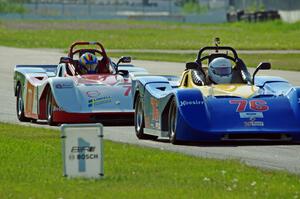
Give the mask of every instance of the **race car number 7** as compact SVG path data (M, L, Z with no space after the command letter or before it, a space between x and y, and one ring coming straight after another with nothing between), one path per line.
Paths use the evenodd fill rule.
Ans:
M257 99L258 100L251 100L248 102L247 100L230 100L229 103L232 104L237 104L237 107L236 112L243 112L245 111L248 104L249 103L249 106L251 110L256 111L262 112L267 111L269 110L269 106L268 106L266 101Z
M128 96L131 90L131 86L122 86L127 89L125 91L124 93L124 96Z

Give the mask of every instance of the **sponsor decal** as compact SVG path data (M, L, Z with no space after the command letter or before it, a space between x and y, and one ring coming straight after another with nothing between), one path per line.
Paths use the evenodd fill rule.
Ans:
M100 94L101 93L97 90L93 90L95 91L87 91L86 94L89 98L94 98L99 96Z
M35 100L34 96L35 94L34 90L35 92L34 86L32 84L28 83L27 86L26 104L25 108L26 114L26 115L31 116L32 116L33 112L34 100Z
M150 117L149 116L145 116L145 127L148 128L150 127Z
M96 147L92 146L73 146L71 149L71 153L77 153L90 152L94 152Z
M204 102L203 101L195 100L190 101L182 100L184 101L180 101L180 106L179 104L180 107L184 106L199 105L204 104Z
M55 88L59 89L72 88L73 88L73 84L71 83L59 83L55 85Z
M69 155L69 159L72 160L77 160L94 159L98 159L99 157L97 153L95 153L96 146L73 146L71 149L71 154Z
M150 126L153 128L159 129L160 127L160 116L158 107L159 103L158 105L159 101L157 99L153 98L152 97L150 101L152 108L152 119L150 123Z
M152 106L152 120L157 121L159 121L159 115L158 104L158 100L154 99L156 98L151 98L150 102Z
M240 112L239 115L240 113L240 118L263 118L264 117L262 112Z
M245 121L244 124L245 127L263 127L264 126L264 122L260 121L256 121L256 119L254 118L250 118L250 120L249 121Z
M92 99L88 100L88 107L92 107L96 105L104 104L112 102L112 97L110 96L104 96L106 97L95 98L97 99Z

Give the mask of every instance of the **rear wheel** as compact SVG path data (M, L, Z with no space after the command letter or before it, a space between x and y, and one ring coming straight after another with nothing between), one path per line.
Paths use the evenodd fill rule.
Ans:
M30 119L26 117L25 118L24 107L23 93L21 85L20 84L17 86L17 90L16 107L17 116L19 120L19 121L23 122L27 122L31 120Z
M54 106L55 101L52 94L51 89L50 88L47 95L47 101L46 99L47 105L47 121L49 125L54 126L58 124L54 122L53 119Z
M176 135L177 118L177 107L175 99L174 99L171 101L169 115L168 114L169 127L168 129L169 133L169 139L172 144L177 144L181 143L177 140Z
M144 119L143 104L141 99L140 96L138 96L135 103L135 108L134 123L135 127L136 135L139 139L154 139L158 137L154 136L144 134L144 130L145 124Z

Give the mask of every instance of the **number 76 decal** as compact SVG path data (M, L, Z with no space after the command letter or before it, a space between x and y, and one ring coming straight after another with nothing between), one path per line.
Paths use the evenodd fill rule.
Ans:
M262 100L250 100L249 102L249 106L251 110L255 111L264 112L262 111L267 111L269 110L269 106L268 106L266 101ZM237 107L236 112L244 112L246 109L248 102L247 100L230 100L229 103L232 104L237 104Z

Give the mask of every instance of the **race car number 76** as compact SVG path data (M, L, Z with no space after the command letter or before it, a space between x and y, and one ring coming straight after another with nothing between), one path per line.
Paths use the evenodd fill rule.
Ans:
M266 101L257 99L258 100L250 100L249 102L246 100L230 100L229 103L232 104L237 104L237 107L236 112L244 112L246 110L247 104L248 103L251 110L255 111L264 112L262 111L267 111L269 110L269 106L268 106Z

